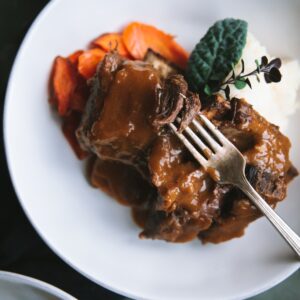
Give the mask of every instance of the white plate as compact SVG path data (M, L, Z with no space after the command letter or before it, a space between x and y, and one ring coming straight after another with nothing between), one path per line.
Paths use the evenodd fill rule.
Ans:
M299 18L300 2L296 1L189 1L153 0L149 1L127 0L102 1L96 0L57 0L49 4L35 22L26 37L17 57L10 79L6 100L4 126L7 158L14 185L25 212L40 235L57 254L77 270L97 283L122 294L141 299L240 299L256 294L273 286L287 277L299 267L299 263L294 260L291 251L264 218L248 228L246 236L220 245L202 245L197 241L186 244L169 244L162 241L146 241L138 239L139 230L132 221L129 209L121 206L104 194L90 187L83 174L83 166L74 156L62 134L57 120L50 112L47 101L47 81L52 61L57 54L66 55L76 49L80 49L100 33L117 30L129 21L136 20L152 24L178 36L178 40L190 50L211 24L224 17L238 17L248 20L251 31L276 55L296 57L300 52ZM299 177L290 185L288 199L279 205L278 211L296 231L300 232L299 203L300 183ZM300 168L300 145L297 127L300 115L299 110L291 122L289 134L293 143L292 160Z
M77 300L71 296L57 288L51 285L36 279L15 273L0 271L0 299L7 300Z

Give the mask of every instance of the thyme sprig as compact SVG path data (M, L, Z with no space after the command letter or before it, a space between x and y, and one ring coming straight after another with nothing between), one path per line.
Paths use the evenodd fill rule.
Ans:
M235 74L234 67L233 65L230 77L225 81L221 83L211 87L210 85L206 84L204 87L204 93L209 96L210 96L222 90L225 94L227 100L230 100L230 85L234 85L238 89L243 89L248 85L251 89L252 87L249 77L255 76L257 81L260 82L259 74L262 73L264 74L264 79L266 83L276 82L280 82L282 76L279 70L281 66L281 60L278 58L273 59L269 62L267 56L262 56L260 64L258 60L255 60L256 65L256 69L248 73L244 74L245 68L245 64L243 59L241 60L242 68L240 74Z

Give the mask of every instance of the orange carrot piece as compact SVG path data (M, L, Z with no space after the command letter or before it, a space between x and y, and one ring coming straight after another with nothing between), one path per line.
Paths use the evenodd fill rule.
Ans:
M117 49L118 53L122 56L129 58L131 57L123 42L122 35L118 33L107 33L101 35L93 41L92 40L92 45L99 47L105 51L108 52L108 51Z
M69 111L71 98L73 94L77 84L75 71L72 65L68 59L58 56L54 61L52 71L50 78L49 89L50 87L50 97L49 102L57 106L58 113L62 116L66 115Z
M78 50L68 56L69 61L74 65L77 67L78 63L79 56L85 51L82 50Z
M88 79L92 77L95 74L98 63L102 60L106 53L101 49L95 48L93 49L87 50L85 51L79 56L78 61L78 70L81 75L85 78Z
M81 148L76 137L76 131L80 123L81 118L81 114L73 111L70 114L63 118L63 122L62 129L64 135L78 158L82 160L86 157L87 157L88 153Z
M152 26L136 22L132 22L124 29L122 37L125 45L131 56L137 59L143 59L148 49L150 48L154 51L157 52L167 59L176 64L180 67L184 69L186 66L188 58L188 52L184 49L175 41L173 36L165 33L162 31Z
M71 109L82 113L83 112L89 96L89 89L86 80L79 75L78 78L77 85L74 93L71 99L70 103L70 107Z
M78 66L79 56L85 51L81 50L78 50L68 56L69 61L73 64L76 69L76 76L77 82L75 90L70 102L70 107L71 109L76 111L83 112L88 98L88 86L86 81L81 74L79 74L78 70Z

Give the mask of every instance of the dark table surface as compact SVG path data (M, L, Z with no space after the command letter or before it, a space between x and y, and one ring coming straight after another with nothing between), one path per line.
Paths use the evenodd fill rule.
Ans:
M54 254L41 239L34 230L24 214L18 201L11 182L7 168L4 151L3 140L2 135L0 147L0 157L1 161L0 176L0 270L6 270L34 277L54 285L62 289L81 300L106 299L118 300L124 298L101 287L93 283L75 271ZM35 17L48 1L42 0L0 0L0 73L1 127L2 125L3 109L4 99L7 81L14 58L21 42L25 34ZM299 271L288 280L273 289L254 298L255 300L280 299L292 300L296 299L300 299L300 273Z

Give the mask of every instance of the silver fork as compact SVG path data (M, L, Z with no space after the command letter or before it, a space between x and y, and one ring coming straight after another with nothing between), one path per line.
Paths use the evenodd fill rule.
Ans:
M176 126L172 123L169 125L173 131L195 158L208 172L216 182L223 184L232 184L239 188L252 200L255 205L268 219L295 252L300 259L300 238L275 212L250 184L245 175L245 171L246 163L245 159L238 149L203 115L198 115L205 126L195 119L192 122L195 129L193 131L189 125L184 131L186 135L179 133ZM195 144L199 150L194 146Z

